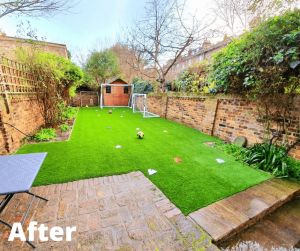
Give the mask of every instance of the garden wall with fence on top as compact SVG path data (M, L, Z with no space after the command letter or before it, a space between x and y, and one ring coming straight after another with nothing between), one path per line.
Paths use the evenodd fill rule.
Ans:
M22 137L23 138L27 136L22 133L28 134L36 130L45 123L42 114L42 105L37 101L36 94L39 91L35 84L36 77L29 73L25 66L13 61L2 57L0 61L0 77L1 75L0 84L0 155L2 155L16 151L20 146ZM17 127L17 130L11 126Z
M251 146L257 142L262 142L264 137L264 128L262 123L258 119L257 104L239 96L235 95L230 95L218 94L214 96L195 93L158 93L147 95L147 107L150 112L160 115L161 117L198 130L206 134L218 137L230 143L238 136L243 136L247 138L247 146ZM291 150L289 155L300 160L300 146L297 146ZM291 128L291 134L287 136L290 141L294 141L294 134L296 130L297 123L295 123L295 128ZM299 119L300 115L300 110L295 110L293 115L295 120Z
M85 107L86 106L100 106L99 99L100 101L99 92L91 91L83 91L81 92L76 94L71 100L72 105Z

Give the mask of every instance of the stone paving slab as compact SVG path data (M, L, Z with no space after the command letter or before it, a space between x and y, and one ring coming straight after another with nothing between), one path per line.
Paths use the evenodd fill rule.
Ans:
M242 232L237 236L222 245L224 249L232 247L243 241L250 241L259 243L261 249L268 250L272 250L272 248L286 248L287 251L292 247L296 248L300 248L300 197L297 196L287 203L265 218L261 221L260 221L252 227Z
M214 243L220 244L251 226L290 200L296 195L300 193L300 183L281 179L271 179L248 189L198 210L188 215L195 221L211 236Z
M40 241L37 230L35 234L35 239L33 243L37 246L37 250L145 250L153 251L158 250L218 250L216 246L212 245L210 237L190 218L183 215L179 209L167 199L165 195L148 179L140 171L127 174L90 179L66 183L32 188L32 192L48 198L50 202L44 202L40 200L35 200L24 228L28 227L30 221L37 221L39 226L44 223L49 229L55 226L62 227L65 232L66 227L77 227L77 231L73 233L71 242L62 241L54 242L50 238L48 242ZM10 223L21 221L31 200L27 194L17 194L12 200L0 217ZM6 239L8 228L0 223L0 250L33 250L30 246L20 241L10 242ZM49 237L49 230L45 235ZM25 236L28 237L28 231Z

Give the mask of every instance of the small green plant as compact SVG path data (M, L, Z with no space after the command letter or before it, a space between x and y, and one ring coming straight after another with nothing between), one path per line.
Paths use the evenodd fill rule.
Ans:
M68 131L72 128L71 127L65 124L64 124L60 126L61 130L61 132Z
M40 132L36 134L34 139L37 141L46 141L51 140L55 138L55 136L57 136L55 129L51 128L47 128L49 129L41 129L41 131Z
M63 120L72 119L76 117L77 115L77 108L75 107L65 107L65 106L63 103L59 105L59 108L63 111L61 112L63 119Z
M244 148L234 144L225 143L225 142L220 141L215 143L214 142L214 147L219 150L224 152L234 157L239 158L241 157L241 153Z

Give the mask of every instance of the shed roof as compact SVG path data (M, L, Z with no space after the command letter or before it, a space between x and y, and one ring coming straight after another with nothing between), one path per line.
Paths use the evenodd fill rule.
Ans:
M119 78L115 78L110 80L105 84L114 84L112 83L118 80L124 82L125 84L129 84L123 80Z

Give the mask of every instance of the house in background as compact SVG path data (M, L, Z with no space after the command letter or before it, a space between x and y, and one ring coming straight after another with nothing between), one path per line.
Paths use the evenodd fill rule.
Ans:
M232 40L225 36L224 40L213 45L209 40L204 41L204 42L202 46L194 49L189 50L187 55L180 58L172 67L169 71L166 78L166 82L171 81L175 79L181 71L197 62L201 62L210 58L213 54L218 52L224 48L227 47L228 44L232 42Z
M103 105L106 106L128 106L129 100L130 100L131 88L130 86L117 86L119 85L129 84L123 80L119 78L115 78L107 82L106 84L111 84L116 86L104 86L103 89Z
M6 36L6 34L0 31L0 56L3 56L12 60L16 60L14 50L21 46L27 47L31 47L32 45L33 44L26 42L30 40L29 39L25 39L13 37ZM40 44L43 49L47 52L51 52L55 54L63 57L67 59L68 59L68 53L66 45L60 44L41 41L35 41Z

